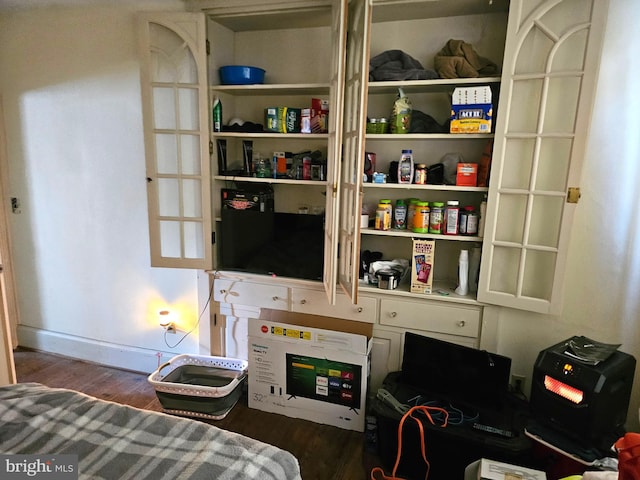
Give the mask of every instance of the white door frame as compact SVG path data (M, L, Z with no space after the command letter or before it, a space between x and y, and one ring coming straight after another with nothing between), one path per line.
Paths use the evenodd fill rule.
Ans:
M17 345L16 330L18 314L10 252L10 241L8 215L8 207L5 195L8 185L7 150L2 104L2 100L0 96L0 385L16 383L16 374L13 353L13 345Z

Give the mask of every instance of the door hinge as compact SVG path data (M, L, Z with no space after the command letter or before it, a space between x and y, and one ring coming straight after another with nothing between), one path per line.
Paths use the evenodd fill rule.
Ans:
M211 140L209 143L209 154L212 155L213 153L213 143Z
M567 203L572 203L577 204L581 196L580 188L578 187L569 187L567 197Z
M216 243L215 240L215 232L211 232L211 244L215 244Z
M207 38L206 43L206 54L209 55L210 55L210 42Z

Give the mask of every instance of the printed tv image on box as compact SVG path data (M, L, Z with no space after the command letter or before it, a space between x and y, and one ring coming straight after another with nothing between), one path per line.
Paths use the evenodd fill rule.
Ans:
M286 358L287 379L286 388L287 395L294 397L302 397L354 408L360 408L361 393L360 388L362 370L361 366L352 364L307 356L287 353Z

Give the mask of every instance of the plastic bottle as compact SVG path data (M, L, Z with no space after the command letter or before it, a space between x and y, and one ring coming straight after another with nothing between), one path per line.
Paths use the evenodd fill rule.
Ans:
M416 208L419 201L418 199L414 198L413 198L409 200L409 204L407 208L407 214L406 221L407 229L413 230L415 211L416 213Z
M414 173L414 165L413 161L412 150L408 149L403 149L400 160L398 163L398 183L407 184L411 184L413 179Z
M469 276L468 274L469 292L476 293L478 289L478 281L480 264L481 252L481 247L473 247L470 255L469 266Z
M444 208L444 202L433 202L431 205L431 209L429 225L429 233L436 234L442 233Z
M459 232L459 216L460 212L459 201L455 200L451 200L447 202L447 205L444 211L443 222L443 233L447 235L457 235Z
M429 233L430 215L430 208L428 202L418 202L415 208L415 212L413 220L412 231L416 233Z
M222 105L220 99L216 96L213 103L213 132L222 132Z
M391 205L390 200L380 200L376 210L375 225L375 230L389 230L391 225Z
M394 219L393 223L394 229L406 229L407 227L406 221L407 213L407 207L403 199L398 199L395 206L394 215Z
M414 183L423 185L427 183L427 169L425 164L419 164L415 166L415 168Z
M477 232L479 237L483 237L484 235L485 220L487 203L486 200L486 194L485 197L483 201L481 202L480 207L480 217L478 223L478 228Z
M461 250L459 259L458 272L458 285L456 289L455 288L455 293L459 295L467 295L469 290L468 289L469 267L469 254L468 250Z

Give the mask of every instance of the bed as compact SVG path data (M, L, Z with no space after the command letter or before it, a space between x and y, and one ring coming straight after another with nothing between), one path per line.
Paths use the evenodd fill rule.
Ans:
M118 479L261 479L294 480L301 479L298 461L292 454L276 447L199 421L136 408L98 399L72 390L46 387L35 382L0 387L0 454L77 454L79 478Z

